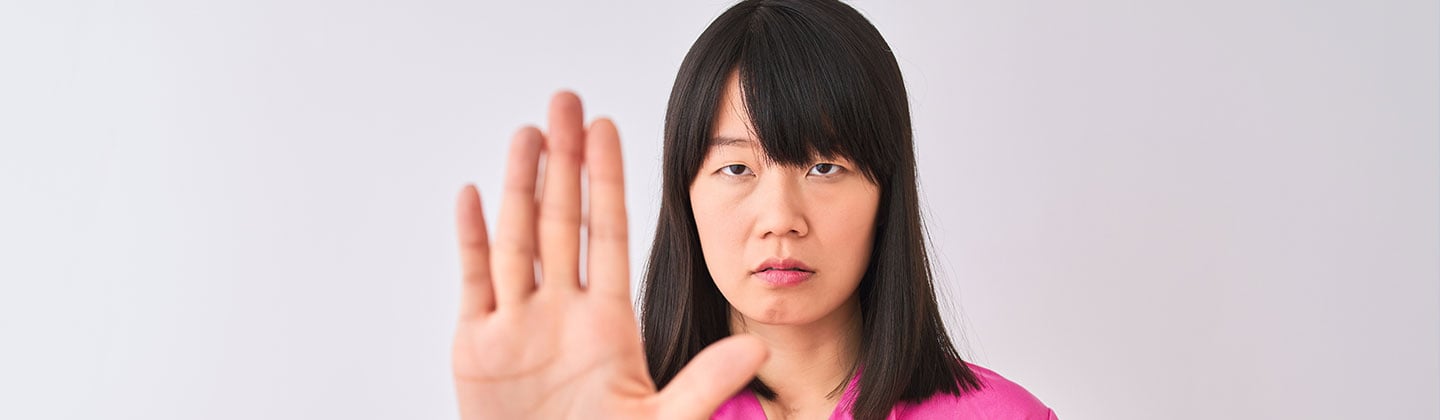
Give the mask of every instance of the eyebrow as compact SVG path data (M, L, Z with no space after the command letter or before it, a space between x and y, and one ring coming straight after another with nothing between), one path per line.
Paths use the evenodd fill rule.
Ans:
M754 141L747 138L743 138L723 136L716 136L712 138L710 143L712 147L733 146L744 146L748 147L754 145Z

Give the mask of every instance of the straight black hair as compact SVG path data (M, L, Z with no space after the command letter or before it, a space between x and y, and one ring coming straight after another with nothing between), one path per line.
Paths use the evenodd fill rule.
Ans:
M670 96L664 129L662 197L658 223L642 287L641 324L649 370L657 387L663 387L703 348L731 334L729 319L731 307L716 287L704 262L688 190L710 148L713 124L729 75L737 71L751 124L768 160L785 166L804 166L818 157L846 157L881 190L870 262L857 289L862 321L858 364L850 370L863 369L852 413L856 419L881 419L899 402L919 402L941 392L956 395L981 388L981 382L955 351L938 310L919 209L912 134L907 94L896 59L877 29L852 7L832 0L745 0L727 10L701 34L683 60ZM767 400L776 394L757 377L748 388Z

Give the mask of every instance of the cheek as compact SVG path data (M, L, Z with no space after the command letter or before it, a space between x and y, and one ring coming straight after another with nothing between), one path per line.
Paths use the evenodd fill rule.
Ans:
M743 249L743 230L739 224L740 220L733 206L727 204L726 200L716 194L700 190L691 194L692 209L702 249L703 258L710 270L712 277L719 279L725 277L717 268L739 266Z
M863 194L856 197L850 197L842 201L834 202L833 209L845 209L841 211L834 211L819 213L823 218L822 230L828 237L824 242L828 244L826 251L831 257L831 261L844 267L847 274L858 278L868 265L873 241L875 217L878 209L878 197L874 197L869 194Z
M838 217L835 223L837 227L836 232L844 237L843 244L854 245L854 249L868 249L870 244L867 240L871 238L874 231L875 213L874 208L849 212L836 212Z

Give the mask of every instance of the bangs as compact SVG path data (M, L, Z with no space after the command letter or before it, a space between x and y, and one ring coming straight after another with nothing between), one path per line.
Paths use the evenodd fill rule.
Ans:
M876 29L859 12L837 0L745 0L726 10L700 34L680 65L668 102L664 132L661 205L650 261L646 268L641 314L647 363L654 384L662 389L706 347L731 335L730 306L708 271L691 201L691 188L712 145L728 140L716 137L715 122L726 95L739 96L750 129L768 163L790 166L808 165L819 159L845 158L880 189L870 261L856 291L861 307L861 351L855 363L869 370L857 379L859 392L848 411L857 419L882 419L901 401L919 401L939 393L960 395L984 386L955 351L938 309L921 222L909 106L903 79L893 52ZM746 387L758 397L774 401L778 394L757 377ZM739 92L727 92L735 80Z
M803 166L812 164L817 157L828 159L841 157L853 162L873 183L885 178L892 172L901 151L909 153L909 139L895 138L897 131L907 136L910 130L894 130L894 121L908 121L908 110L896 110L888 97L894 94L877 88L875 80L884 78L866 72L874 65L865 63L866 55L857 50L858 37L840 30L844 25L814 21L815 14L803 15L787 8L762 6L755 10L738 42L734 65L752 130L759 139L766 159L784 166Z

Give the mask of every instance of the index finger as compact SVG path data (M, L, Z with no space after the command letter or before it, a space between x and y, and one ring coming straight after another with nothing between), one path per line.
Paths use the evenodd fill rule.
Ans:
M592 123L587 133L585 156L587 160L589 179L589 200L587 258L587 276L588 288L602 294L618 297L628 301L629 289L628 228L624 192L623 166L617 129L609 119L601 118Z

